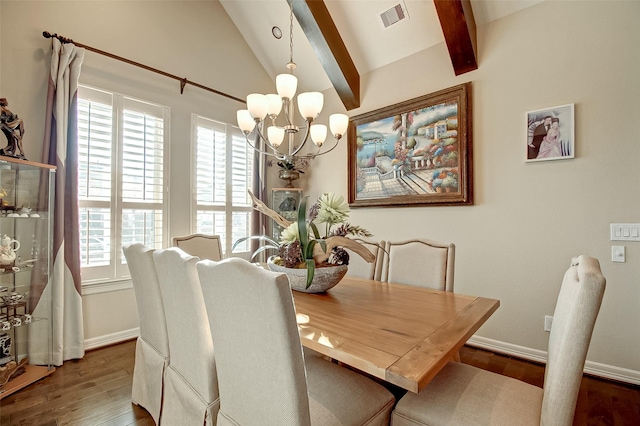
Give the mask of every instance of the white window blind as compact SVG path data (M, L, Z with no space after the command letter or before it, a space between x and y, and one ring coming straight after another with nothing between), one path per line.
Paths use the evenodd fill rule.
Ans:
M238 239L249 235L252 206L247 190L251 188L252 182L254 152L246 143L244 136L238 129L226 124L195 115L193 115L195 142L195 198L195 232L220 235L224 253L230 253L233 243ZM248 251L250 247L246 244L235 251Z
M79 194L81 264L83 269L83 282L120 279L128 275L120 247L136 242L155 248L161 248L166 235L167 221L165 192L166 180L164 151L166 147L168 108L87 87L80 87L78 104Z

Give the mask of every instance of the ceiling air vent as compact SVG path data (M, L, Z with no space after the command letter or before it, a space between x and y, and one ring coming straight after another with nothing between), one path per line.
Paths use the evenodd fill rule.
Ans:
M405 4L402 2L389 9L379 14L379 19L384 29L385 29L403 20L408 19L408 15L407 10Z

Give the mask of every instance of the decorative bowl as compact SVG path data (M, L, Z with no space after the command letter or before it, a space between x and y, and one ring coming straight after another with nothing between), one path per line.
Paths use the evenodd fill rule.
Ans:
M307 269L288 268L274 263L271 256L267 261L267 265L270 271L284 273L288 276L290 285L292 289L300 292L311 293L322 293L330 289L339 283L346 273L348 269L348 265L339 265L328 267L324 267L316 268L312 282L310 286L306 289Z

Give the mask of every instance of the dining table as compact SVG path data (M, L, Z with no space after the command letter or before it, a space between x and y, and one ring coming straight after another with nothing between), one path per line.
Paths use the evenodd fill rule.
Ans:
M406 390L417 393L425 387L446 364L457 356L459 350L480 327L499 307L499 300L436 290L421 287L356 278L346 276L334 287L323 293L308 293L293 291L298 326L302 345L336 361Z

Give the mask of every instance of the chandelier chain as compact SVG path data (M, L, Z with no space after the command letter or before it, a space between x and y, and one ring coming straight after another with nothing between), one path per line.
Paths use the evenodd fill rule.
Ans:
M295 66L295 64L293 60L293 0L289 0L290 12L290 60L289 62Z

